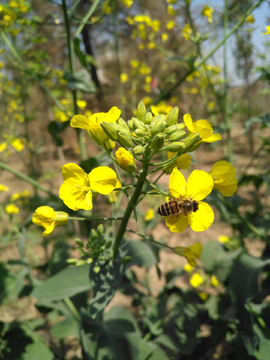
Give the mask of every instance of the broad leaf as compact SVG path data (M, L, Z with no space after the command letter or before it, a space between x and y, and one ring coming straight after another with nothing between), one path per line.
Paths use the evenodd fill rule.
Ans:
M131 240L129 241L125 241L121 247L123 249L127 251L126 255L131 257L132 261L127 264L127 268L133 265L136 265L142 267L151 268L152 266L157 264L157 260L152 250L145 242L141 241L135 241Z
M52 360L54 359L54 355L51 351L44 343L40 342L35 342L37 343L33 343L26 346L25 351L20 358L22 360Z

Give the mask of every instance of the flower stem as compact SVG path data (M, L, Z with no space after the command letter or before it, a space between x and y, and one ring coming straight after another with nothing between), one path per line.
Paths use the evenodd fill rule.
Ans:
M16 170L1 162L0 163L0 168L2 168L12 173L18 177L29 183L35 187L49 194L51 197L59 199L58 198L58 197L49 190L38 183L38 182L24 174Z
M128 228L126 230L139 236L145 239L146 240L153 242L161 246L163 246L167 248L168 248L173 251L175 249L165 244L161 243L157 241L156 241L150 237L144 235L132 230Z
M129 219L136 205L140 195L142 191L143 186L146 179L148 169L150 160L151 150L150 146L149 145L146 149L144 156L144 159L142 171L138 179L136 187L130 200L127 207L123 217L123 219L119 228L118 233L113 246L113 256L114 258L116 254L121 243L123 237L125 233Z
M69 220L87 221L91 220L98 221L100 221L98 220L103 221L117 220L121 220L124 218L122 217L102 217L104 218L98 217L84 217L86 218L78 217L70 217L69 215Z

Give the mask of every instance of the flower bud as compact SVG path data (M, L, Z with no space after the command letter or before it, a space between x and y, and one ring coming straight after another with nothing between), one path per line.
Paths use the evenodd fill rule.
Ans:
M141 129L137 129L136 128L135 133L138 137L143 137L145 135L145 131Z
M141 101L140 101L137 108L137 118L145 123L146 117L146 109L144 103Z
M151 112L147 112L146 117L146 121L145 122L146 124L150 124L152 122L153 118L153 116Z
M99 266L95 266L93 269L93 270L97 275L100 271L100 267Z
M134 124L133 120L128 120L127 122L128 126L131 130L135 130Z
M151 135L153 138L156 134L163 133L163 130L164 132L166 126L166 122L162 119L156 123L153 127L151 131Z
M174 133L171 136L170 134L169 141L174 142L179 140L185 136L186 134L187 133L183 130L179 131L178 131Z
M71 259L67 259L66 262L68 264L75 265L77 263L78 259L72 258Z
M112 241L108 241L110 242L107 242L105 248L107 249L111 247L112 243Z
M170 144L166 147L166 150L174 153L182 151L184 151L185 147L185 144L182 142L174 142Z
M132 118L134 125L134 126L136 130L139 126L144 127L144 123L136 118L134 117Z
M190 148L187 150L190 152L192 152L199 148L202 144L204 142L202 140L198 140L200 141L196 141L198 142L194 144L196 145L194 145Z
M127 122L120 117L117 121L117 124L120 125L120 126L128 131L129 131L129 125L128 127Z
M104 228L102 224L99 224L97 228L97 232L99 236L102 236L104 231Z
M98 234L95 229L91 229L90 237L92 241L93 240L99 238Z
M164 138L163 134L158 134L153 138L152 143L152 148L156 151L162 148L164 144Z
M185 124L183 123L179 124L178 124L167 127L165 133L169 135L172 135L174 132L183 130L185 128Z
M200 140L200 137L198 133L193 133L191 134L181 141L185 144L185 152L191 151L190 150L197 142L198 141Z
M166 120L165 116L162 114L158 114L158 115L154 117L154 118L150 124L150 128L152 129L156 124L157 123L161 121L161 120L164 121Z
M84 242L80 239L79 238L75 239L76 244L80 247L83 247L84 246Z
M178 107L174 107L169 113L167 116L166 122L167 126L170 126L176 124L176 123L178 119L178 115L179 111Z
M130 256L125 256L125 257L121 259L121 261L123 264L128 263L132 261L132 257Z
M84 260L79 260L78 262L77 260L76 266L81 266L85 264L87 262Z
M117 141L118 137L117 133L116 128L115 128L113 123L109 123L104 121L100 123L100 124L105 134L113 141Z
M126 147L128 148L133 146L132 140L130 136L127 136L127 134L123 132L120 132L118 135L118 142L122 145L120 146Z
M142 155L144 153L145 149L140 145L136 146L133 150L136 155Z
M129 172L134 172L137 168L132 154L124 148L120 148L116 151L115 156L119 165L124 169Z

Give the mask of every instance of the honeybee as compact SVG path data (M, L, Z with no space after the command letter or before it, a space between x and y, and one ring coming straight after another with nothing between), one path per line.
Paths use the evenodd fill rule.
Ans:
M199 209L199 205L197 201L195 200L183 198L176 199L174 198L169 200L169 201L164 203L158 208L157 213L162 216L164 216L181 215L179 214L187 215L197 211Z

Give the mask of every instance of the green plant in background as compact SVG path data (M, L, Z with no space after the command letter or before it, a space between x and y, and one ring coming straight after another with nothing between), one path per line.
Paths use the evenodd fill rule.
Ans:
M260 81L270 81L266 54L261 56L260 76L251 83L247 75L251 58L248 46L244 48L242 39L250 39L253 12L263 1L224 1L224 12L204 4L196 15L209 26L209 32L196 24L192 1L170 1L166 4L156 3L154 8L148 3L132 5L132 1L95 1L89 4L78 1L71 2L35 4L13 0L0 5L1 40L4 45L0 55L5 66L1 79L1 133L0 150L3 155L0 168L19 178L34 189L34 197L29 190L18 190L1 203L1 239L3 254L0 265L0 358L9 359L139 359L249 359L268 360L270 323L269 318L269 205L265 196L269 183L269 168L263 164L269 153L269 114L255 103L245 103L247 96L258 83L267 97L267 90ZM35 125L50 134L59 154L64 145L75 141L70 136L71 127L76 129L81 160L61 161L63 181L57 197L54 193L55 186L41 185L39 175L40 163L39 153L41 141L33 132ZM245 61L245 86L237 96L229 87L226 44L233 34L237 34L237 62ZM239 150L232 124L240 126L244 122L243 133L260 145L241 169L238 162ZM196 234L196 243L184 247L180 241L172 247L154 231L161 223L169 233L181 233L189 226ZM209 241L202 247L201 231L218 226L220 219L232 230L230 236L224 236L219 228L219 241ZM165 271L162 262L164 251L170 256L186 257L186 265ZM194 169L186 180L181 171L197 163L196 168L200 168L200 156L208 152L216 156L206 164L208 172ZM247 239L260 239L265 245L262 255L256 258L249 254ZM154 267L163 284L158 293L154 294L150 271ZM118 290L129 302L127 306L111 306L111 301ZM12 314L16 305L24 306L25 299L35 299L35 305L25 305L23 318ZM223 46L223 72L214 62L213 55ZM15 165L15 154L20 155L29 176ZM164 174L170 175L166 189L158 181ZM0 190L4 194L13 186L4 180ZM15 248L16 254L5 261L6 251ZM224 35L218 40L216 28L221 23ZM44 228L43 240L33 223ZM135 266L145 269L145 276L141 277ZM225 155L214 151L222 144ZM246 190L253 201L247 205ZM179 99L190 109L193 120ZM135 105L140 98L144 99L134 111ZM30 307L36 309L33 317L29 311ZM210 118L216 133L208 121L201 118ZM218 210L217 222L212 208ZM33 102L39 95L43 102ZM100 79L108 81L101 87ZM265 38L270 34L266 25ZM209 41L215 44L208 50ZM186 286L179 286L179 278ZM157 210L164 218L155 215ZM40 196L40 190L48 197Z

